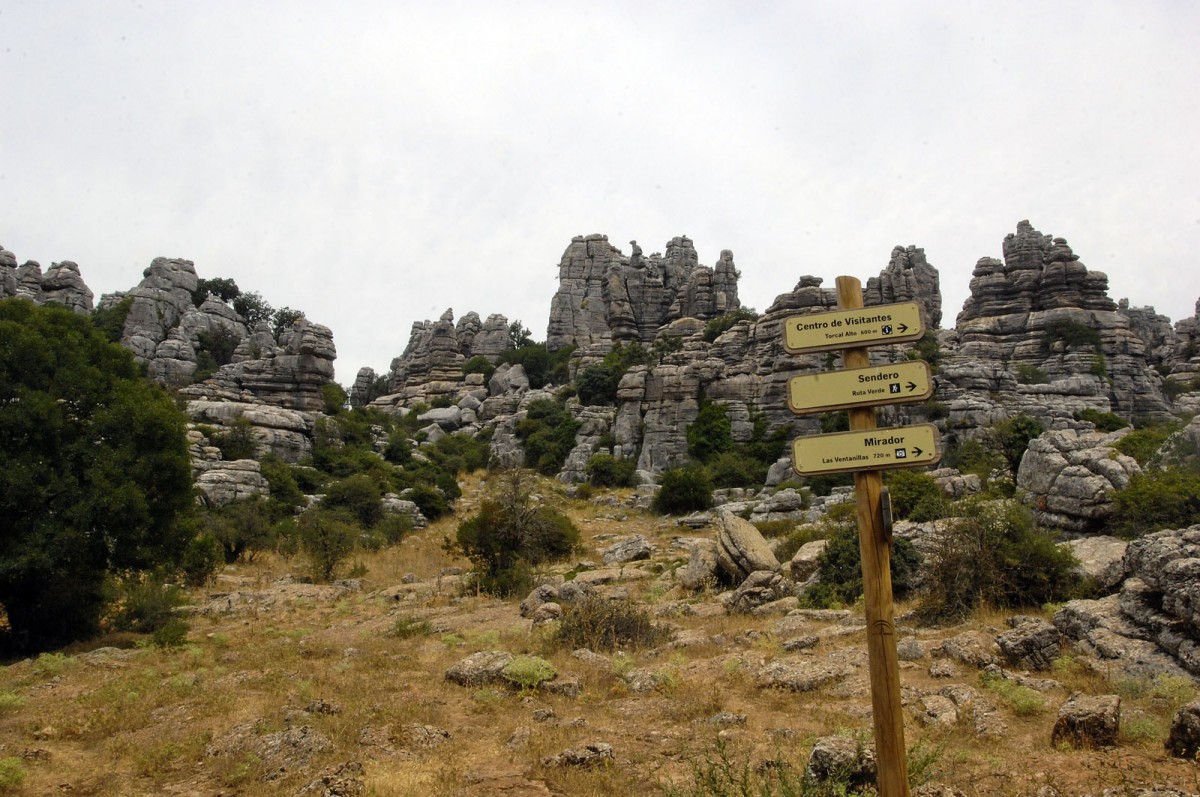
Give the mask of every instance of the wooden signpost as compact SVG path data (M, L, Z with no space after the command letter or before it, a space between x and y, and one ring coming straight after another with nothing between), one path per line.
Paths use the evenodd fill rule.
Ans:
M784 322L784 349L794 354L842 349L844 370L797 377L789 382L789 407L796 415L846 408L850 421L850 432L799 438L793 443L794 469L802 476L854 471L858 526L862 565L879 797L909 797L890 566L891 535L882 498L882 469L931 465L940 460L939 434L932 424L878 430L874 406L923 400L933 394L928 365L911 363L871 367L868 346L919 340L924 331L919 304L912 302L863 308L861 282L854 277L837 277L838 311L791 317Z

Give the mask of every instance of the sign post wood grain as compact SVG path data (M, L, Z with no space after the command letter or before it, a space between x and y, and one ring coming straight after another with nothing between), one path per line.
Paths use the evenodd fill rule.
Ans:
M881 797L909 797L906 756L894 620L893 594L890 569L891 539L884 526L881 504L882 474L878 469L855 472L855 493L863 576L873 720L877 767L877 786ZM848 313L863 307L861 285L857 278L841 276L836 279L839 309ZM869 408L849 408L850 431L867 432L877 429L875 409ZM869 349L863 346L844 349L843 360L847 369L869 367ZM920 314L918 309L916 326L920 327Z

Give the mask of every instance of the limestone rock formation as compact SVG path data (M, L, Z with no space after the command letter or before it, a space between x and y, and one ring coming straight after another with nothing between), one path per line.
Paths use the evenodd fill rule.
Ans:
M738 308L737 272L731 251L724 250L715 268L700 265L692 240L683 235L668 242L665 255L655 253L645 258L635 242L630 242L634 252L627 258L601 234L574 237L559 263L559 287L552 300L546 343L551 351L571 345L603 356L615 343L652 342L659 328L670 322L687 316L707 320Z
M93 293L83 280L77 263L70 261L55 262L44 274L38 261L28 261L18 268L15 254L0 245L0 299L12 296L23 296L39 304L59 304L79 314L90 314L93 309Z
M502 353L512 346L508 333L508 321L504 315L492 314L482 324L477 313L469 312L455 326L453 309L447 309L437 321L413 322L409 341L403 353L392 361L389 378L390 406L400 405L456 396L464 382L463 364L472 357L482 355L494 363Z
M981 381L1016 395L1007 400L1010 405L1030 404L1035 417L1054 415L1043 407L1054 404L1070 413L1089 408L1114 412L1128 418L1164 419L1170 409L1143 338L1133 331L1131 320L1107 295L1107 275L1086 268L1064 239L1041 234L1026 220L1003 241L1004 261L986 257L977 262L970 284L971 293L957 319L957 362L968 367L951 364L941 372L955 387L985 389Z
M1022 459L1017 476L1017 487L1024 492L1025 501L1032 505L1039 524L1078 532L1095 531L1114 510L1112 492L1124 488L1141 469L1133 458L1118 452L1113 446L1131 430L1127 428L1113 433L1078 433L1071 431L1050 431L1032 440Z
M302 318L296 321L290 331L280 335L284 345L269 356L224 365L209 379L182 389L180 393L189 399L259 403L281 408L309 412L319 412L325 407L321 387L333 379L336 350L330 329Z
M864 293L867 306L909 301L917 301L922 307L926 327L931 329L941 326L942 308L939 272L927 262L923 249L915 246L902 247L897 245L892 251L891 258L887 267L879 276L868 280Z

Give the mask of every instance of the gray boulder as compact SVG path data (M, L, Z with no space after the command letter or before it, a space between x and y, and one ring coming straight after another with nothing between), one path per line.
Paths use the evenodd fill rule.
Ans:
M717 554L719 565L735 582L740 583L755 571L779 571L780 564L770 546L760 532L749 522L729 512L720 512L718 516Z

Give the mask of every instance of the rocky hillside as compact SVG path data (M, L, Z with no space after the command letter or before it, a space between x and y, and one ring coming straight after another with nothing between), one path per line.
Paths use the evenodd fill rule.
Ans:
M1088 269L1063 238L1044 235L1024 220L1003 240L1003 260L981 258L972 273L969 297L952 328L943 328L939 273L918 246L894 247L888 264L863 290L867 305L913 300L921 305L931 334L919 344L876 348L871 356L880 363L917 356L936 361L936 398L924 404L881 410L883 424L935 423L947 450L972 439L1000 420L1026 414L1049 430L1083 433L1093 430L1086 413L1112 413L1128 421L1154 421L1200 410L1200 315L1177 322L1109 297L1105 274ZM656 353L654 360L624 371L614 401L593 407L571 398L566 405L579 424L575 447L558 474L563 481L581 480L589 457L604 452L620 460L633 460L643 482L689 460L685 430L696 421L703 400L721 403L731 420L734 443L746 443L764 419L769 431L794 436L818 431L821 419L794 417L787 409L786 388L789 378L833 365L831 355L791 356L783 350L781 324L786 317L834 309L836 297L821 277L804 276L760 315L739 311L738 270L728 249L711 268L702 264L690 238L676 237L648 257L634 241L628 256L601 235L574 237L562 255L543 346L550 353L569 351L572 378L619 347L638 345ZM131 291L101 297L98 309L125 313L120 338L157 379L182 388L195 419L219 427L241 417L252 423L261 448L295 462L310 450L315 416L323 407L322 387L332 381L335 352L331 330L302 318L277 333L261 323L253 328L216 295L194 302L198 278L191 261L157 258ZM456 321L449 309L439 320L414 322L408 344L383 379L364 368L351 391L351 402L398 414L442 404L428 419L429 434L490 432L494 456L503 461L520 461L522 445L515 431L531 401L557 397L562 384L533 388L522 365L502 362L516 343L505 315L468 312ZM93 300L74 262L57 263L44 273L34 261L18 267L13 253L0 249L0 296L21 295L90 312ZM197 382L197 367L215 341L228 345L227 363ZM790 461L784 456L771 468L765 487L790 479ZM500 366L489 376L464 372L464 363L481 360ZM705 333L707 323L738 318L715 337Z

